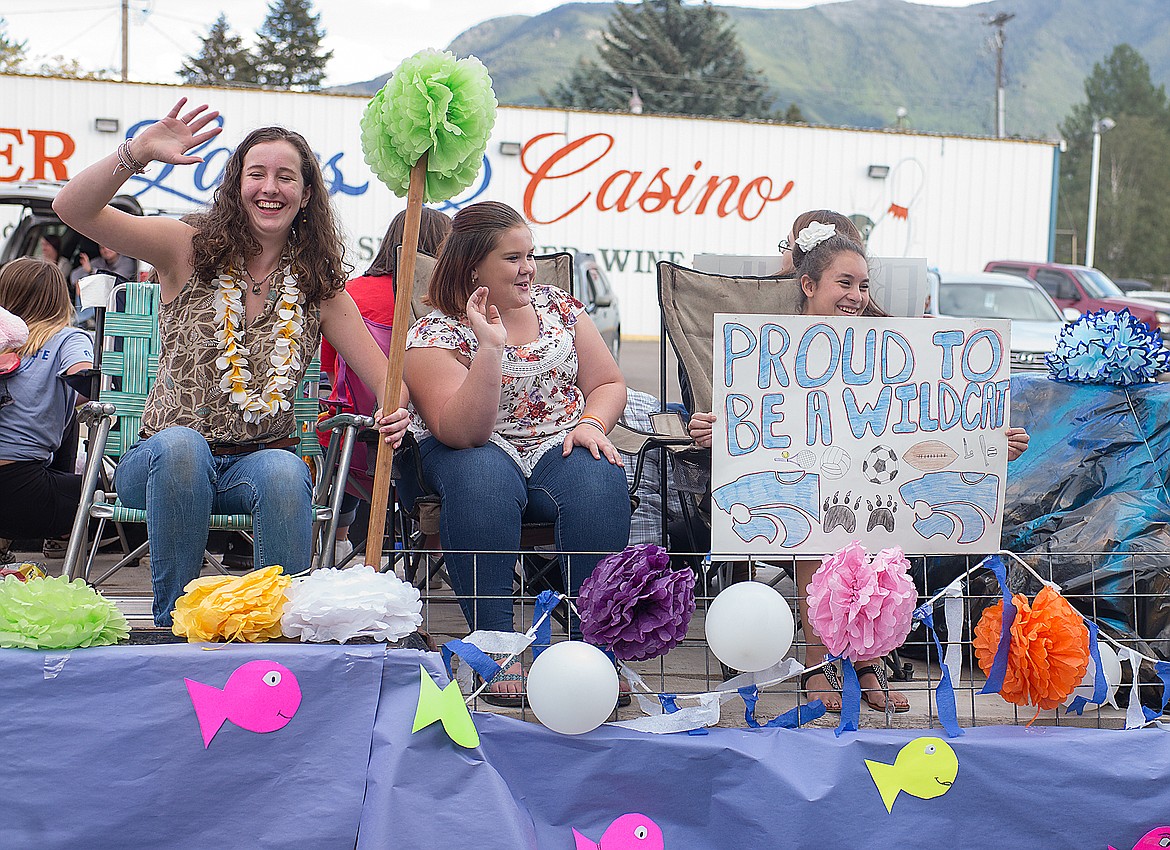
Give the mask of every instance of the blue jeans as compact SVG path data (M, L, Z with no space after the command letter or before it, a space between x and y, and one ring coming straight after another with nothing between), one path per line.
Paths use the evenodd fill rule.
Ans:
M630 504L624 470L604 459L595 460L586 448L575 447L567 459L556 446L544 454L527 480L509 455L492 442L481 447L455 450L428 436L420 445L423 481L441 497L440 537L452 583L470 628L513 632L512 600L513 572L520 543L521 522L555 523L555 544L558 551L577 554L562 557L561 566L565 589L574 597L603 555L626 547L630 529ZM420 495L413 475L406 474L401 485L408 502ZM477 554L460 554L455 549Z
M186 584L200 575L212 514L252 514L255 563L257 569L280 563L289 574L307 569L310 563L312 524L311 486L308 466L294 453L274 448L241 455L213 456L206 440L195 430L178 426L167 428L131 447L116 467L114 483L121 502L129 508L146 509L156 626L171 626L173 609Z

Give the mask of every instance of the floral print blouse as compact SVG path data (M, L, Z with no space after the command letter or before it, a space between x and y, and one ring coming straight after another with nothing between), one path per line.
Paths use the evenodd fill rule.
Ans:
M585 399L577 384L578 359L575 347L575 325L584 308L583 304L559 288L533 285L532 302L539 324L539 335L534 341L518 346L506 346L502 363L502 384L500 404L491 441L506 450L527 477L546 451L562 443L566 434L577 425L585 407ZM452 350L473 361L479 344L466 318L450 317L436 310L421 318L409 331L407 348L438 348ZM431 434L412 405L411 431L419 441Z

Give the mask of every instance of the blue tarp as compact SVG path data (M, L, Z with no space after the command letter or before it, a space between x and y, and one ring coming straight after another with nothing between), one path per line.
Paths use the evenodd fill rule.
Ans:
M1170 384L1160 383L1130 387L1072 384L1030 375L1011 378L1011 424L1025 427L1031 435L1030 449L1009 467L1003 526L1003 548L1022 554L1045 556L1028 559L1063 586L1071 601L1087 614L1149 641L1149 646L1165 657L1170 628L1170 617L1146 600L1134 600L1135 581L1139 593L1162 593L1170 548L1170 492Z
M438 656L405 650L274 644L205 648L198 646L118 647L59 653L0 650L0 701L4 816L0 820L0 848L338 848L454 848L458 850L576 850L575 830L596 844L619 816L637 811L661 828L664 848L846 848L877 847L1034 848L1039 847L1130 848L1149 830L1170 822L1170 734L1163 730L981 727L948 742L959 762L952 786L934 797L897 793L888 812L865 760L893 765L903 749L928 745L929 730L868 730L836 737L831 729L711 729L709 734L657 736L608 727L577 737L561 736L529 722L474 713L482 744L474 750L459 749L436 724L412 735L420 663L443 685ZM240 664L259 659L276 661L296 674L304 698L285 728L261 735L227 723L205 749L184 677L221 687ZM602 850L643 845L605 843Z

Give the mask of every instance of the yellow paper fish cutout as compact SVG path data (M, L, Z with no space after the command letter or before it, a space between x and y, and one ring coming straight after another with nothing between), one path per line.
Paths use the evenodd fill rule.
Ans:
M956 754L946 741L936 737L925 736L914 739L901 748L893 765L866 759L865 763L888 811L892 813L892 807L897 796L902 791L921 799L931 799L945 794L952 786L957 775L958 763Z
M437 721L441 722L448 736L457 744L466 748L474 748L480 744L478 733L456 682L452 681L441 691L424 667L420 666L420 692L412 732L417 732Z

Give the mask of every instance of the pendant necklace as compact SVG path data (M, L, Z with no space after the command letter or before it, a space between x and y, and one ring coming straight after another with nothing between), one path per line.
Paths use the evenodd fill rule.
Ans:
M255 280L245 265L244 274L251 285L251 292L255 295L259 295L265 283L269 282L273 279L280 268L279 263L273 270L266 275L259 281Z

